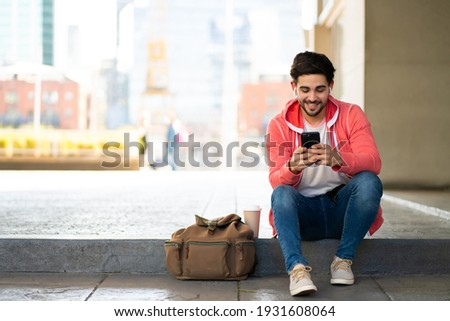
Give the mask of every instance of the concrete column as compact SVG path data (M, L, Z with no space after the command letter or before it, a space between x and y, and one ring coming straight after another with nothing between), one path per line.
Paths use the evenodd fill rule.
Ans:
M450 187L450 170L448 169L450 133L448 126L450 122L450 101L448 87L450 83L450 39L448 35L450 28L450 0L380 0L366 1L365 64L365 97L366 112L371 122L383 162L382 179L386 186L417 187Z

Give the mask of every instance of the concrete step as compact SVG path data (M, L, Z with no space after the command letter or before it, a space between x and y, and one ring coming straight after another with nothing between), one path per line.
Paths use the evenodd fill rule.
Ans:
M144 273L167 274L165 263L164 240L158 239L37 239L0 239L0 272L71 272ZM358 275L423 274L443 274L450 273L450 257L448 249L450 245L450 239L365 239L360 246L353 267L354 273ZM263 276L281 274L285 273L283 256L277 239L257 239L256 243L258 263L253 276ZM303 252L316 273L327 273L335 250L338 244L338 240L324 240L312 242L303 242Z

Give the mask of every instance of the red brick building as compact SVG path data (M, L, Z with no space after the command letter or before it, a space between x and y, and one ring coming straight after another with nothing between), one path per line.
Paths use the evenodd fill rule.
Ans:
M288 100L292 98L293 94L289 82L265 82L254 84L244 84L242 87L238 115L238 129L240 137L264 137L267 124L271 118L282 110Z
M41 125L64 129L78 129L80 124L79 119L79 84L65 77L61 77L61 79L43 80L41 82L40 98L41 104ZM35 100L35 94L36 86L34 81L30 79L21 79L14 76L11 80L0 80L0 126L9 127L19 127L19 126L33 123Z

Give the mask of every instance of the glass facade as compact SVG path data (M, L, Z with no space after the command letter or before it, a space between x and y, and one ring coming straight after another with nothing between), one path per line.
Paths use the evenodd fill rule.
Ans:
M165 1L165 7L158 7L158 0L142 0L134 7L133 22L134 26L133 65L130 71L130 119L132 123L138 123L139 111L145 103L143 96L148 69L142 67L148 64L147 47L152 39L163 38L166 45L168 95L170 98L169 105L184 121L192 123L209 124L213 127L217 128L217 121L221 116L224 83L225 21L226 1L217 1L203 0L193 1L177 0ZM265 75L285 75L289 73L289 67L295 54L304 50L303 33L301 27L301 6L299 0L274 1L270 0L234 0L233 21L233 65L235 73L236 92L245 83L257 82ZM161 10L155 19L151 18L157 10Z
M43 64L49 65L53 65L54 59L53 60L54 47L53 49L54 41L54 4L53 0L42 0L42 60Z
M11 64L20 61L30 62L42 64L53 65L54 27L54 0L0 0L0 64Z

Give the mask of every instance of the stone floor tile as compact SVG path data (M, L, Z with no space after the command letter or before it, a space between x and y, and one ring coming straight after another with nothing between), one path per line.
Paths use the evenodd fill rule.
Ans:
M92 274L84 273L80 274L66 273L0 273L0 301L82 301L88 298L90 294L106 275L102 274Z
M265 277L259 279L251 278L240 282L239 292L240 300L247 301L330 301L374 301L389 300L388 296L384 294L375 281L369 277L358 277L353 286L335 286L330 284L329 275L313 275L312 278L318 289L317 293L307 296L302 296L292 297L289 292L289 277L286 275L278 275Z
M450 301L450 274L448 275L430 275L408 276L404 275L398 276L391 276L374 277L375 281L380 285L391 299L397 301L409 300L432 301Z
M110 274L92 295L90 299L95 301L102 300L112 301L116 300L131 301L137 300L158 301L233 301L237 300L237 281L200 281L192 280L184 281L178 280L169 275L147 274Z

